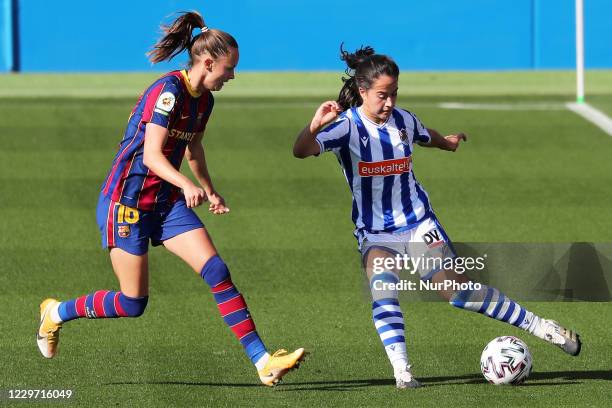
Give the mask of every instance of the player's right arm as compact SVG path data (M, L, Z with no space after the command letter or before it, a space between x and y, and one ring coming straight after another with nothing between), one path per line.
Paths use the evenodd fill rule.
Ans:
M188 178L173 167L166 157L162 154L162 149L166 142L168 135L168 129L162 126L149 122L146 126L144 142L143 161L144 165L164 180L182 189L186 201L186 205L190 208L198 206L204 201L204 190L198 187Z
M321 154L321 148L316 139L317 134L326 126L333 121L337 119L342 110L338 103L335 101L327 101L320 105L311 121L310 125L306 126L299 134L293 148L293 153L296 158L305 158L311 156Z

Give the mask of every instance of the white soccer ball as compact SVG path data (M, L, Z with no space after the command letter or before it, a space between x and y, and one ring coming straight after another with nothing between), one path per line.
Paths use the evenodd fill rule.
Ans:
M480 363L482 373L489 382L496 385L517 385L522 383L530 374L532 367L532 358L527 346L523 341L516 337L510 336L498 337L489 342L482 352Z

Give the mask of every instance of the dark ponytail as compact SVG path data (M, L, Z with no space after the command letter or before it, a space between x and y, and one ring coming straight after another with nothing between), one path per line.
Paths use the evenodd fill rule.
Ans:
M342 43L340 48L341 58L347 65L345 72L348 78L342 76L343 86L338 97L337 101L343 110L362 105L362 99L359 93L359 88L369 89L374 81L381 75L385 75L397 78L399 75L399 69L396 63L390 58L384 55L376 54L373 48L369 46L362 47L353 53L350 53L343 49Z
M154 45L152 50L147 53L151 62L156 63L171 59L185 50L187 50L189 55L188 67L193 66L194 58L199 56L206 52L215 58L228 53L230 47L238 49L237 41L229 34L220 30L207 28L203 18L198 12L183 12L170 26L161 25L164 36ZM193 37L192 33L194 29L203 29L203 31Z

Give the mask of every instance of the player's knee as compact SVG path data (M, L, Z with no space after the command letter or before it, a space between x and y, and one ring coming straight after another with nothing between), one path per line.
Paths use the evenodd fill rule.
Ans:
M394 272L385 271L385 272L373 274L370 280L370 288L373 300L376 301L383 299L398 299L398 291L396 286L400 282L398 277Z
M230 275L229 270L227 266L224 262L218 255L215 255L206 262L200 273L201 276L211 288L226 280L230 279Z
M138 297L134 298L126 296L121 294L120 302L125 313L127 317L137 317L141 316L144 312L148 303L148 296Z

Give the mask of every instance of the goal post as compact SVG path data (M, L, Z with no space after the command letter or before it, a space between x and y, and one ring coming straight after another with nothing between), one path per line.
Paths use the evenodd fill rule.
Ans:
M581 105L585 100L584 89L584 4L583 0L575 0L576 32L576 102Z

